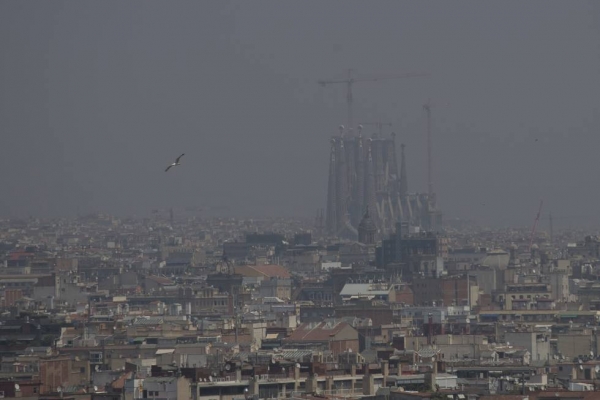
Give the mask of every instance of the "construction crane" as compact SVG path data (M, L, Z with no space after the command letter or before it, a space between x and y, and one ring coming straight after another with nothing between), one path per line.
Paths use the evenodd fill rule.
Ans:
M539 207L532 229L529 246L529 250L530 252L533 244L534 237L537 227L540 218L543 205L543 200L541 200L540 203Z
M429 76L429 74L423 73L409 73L393 75L384 75L356 78L353 77L353 70L349 68L348 74L346 79L334 80L319 80L318 84L324 87L331 84L345 84L347 88L347 114L348 112L347 129L349 130L353 128L353 108L352 110L353 99L352 88L354 83L361 82L372 82L384 80L399 79L404 78Z
M383 128L384 126L388 127L392 127L392 123L372 122L364 122L359 125L372 125L377 127L380 138L382 136Z

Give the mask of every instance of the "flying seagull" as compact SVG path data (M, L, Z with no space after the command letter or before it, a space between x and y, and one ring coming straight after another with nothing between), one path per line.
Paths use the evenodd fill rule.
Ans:
M165 170L166 173L170 168L171 168L175 166L179 166L180 164L180 159L186 154L184 153L177 157L175 161L175 162L169 165Z

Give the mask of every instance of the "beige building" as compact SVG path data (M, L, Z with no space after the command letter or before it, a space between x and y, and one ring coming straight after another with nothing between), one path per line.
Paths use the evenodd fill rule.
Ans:
M557 336L557 350L559 354L569 359L584 355L588 355L593 350L592 345L592 337L590 333L586 334L581 334L561 334Z
M521 284L508 284L505 286L505 290L494 292L494 301L503 305L504 310L526 310L537 309L537 304L538 299L550 299L552 292L549 284L539 283L525 283Z
M191 385L189 380L183 377L153 377L142 379L130 379L125 382L124 391L124 400L149 399L154 398L164 400L189 400L191 398Z

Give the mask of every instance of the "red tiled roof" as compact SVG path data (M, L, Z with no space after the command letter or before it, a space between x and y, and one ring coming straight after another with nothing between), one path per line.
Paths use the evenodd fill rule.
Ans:
M124 389L125 381L132 377L132 372L128 372L123 374L111 384L112 388L116 390L120 390Z
M291 276L287 269L279 265L256 265L254 266L248 266L268 278L274 277L281 278L290 278Z
M173 281L165 277L155 276L147 276L146 279L149 279L159 284L166 285L173 285Z
M235 272L243 276L250 277L280 278L290 278L291 276L288 270L282 266L276 265L245 265L241 266L235 266Z
M346 322L342 321L335 321L329 320L317 324L315 323L304 323L294 330L294 332L284 341L326 341L337 334L350 325Z
M17 251L10 253L9 257L10 259L11 260L17 260L27 258L31 258L35 256L35 254L22 251Z

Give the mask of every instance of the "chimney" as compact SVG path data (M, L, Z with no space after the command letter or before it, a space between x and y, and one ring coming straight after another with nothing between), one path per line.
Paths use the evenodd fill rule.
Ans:
M432 367L430 371L425 374L424 381L426 389L433 391L437 390L436 389L437 375L437 361L436 356L432 357Z
M242 372L241 367L237 367L236 370L236 382L241 382L242 378Z
M327 394L333 394L334 384L334 380L333 376L327 376L326 379L326 388Z
M318 387L318 378L315 374L311 374L306 380L306 384L305 385L306 389L306 393L317 393Z
M369 365L365 363L364 369L364 373L362 381L363 389L363 395L367 396L371 396L375 395L374 381L374 377L371 374L369 370Z
M356 366L357 365L353 364L351 366L351 376L356 376Z
M259 394L259 384L258 379L256 376L249 380L249 394L252 396L258 396Z
M389 376L389 361L385 360L381 361L381 369L383 377L385 378Z

